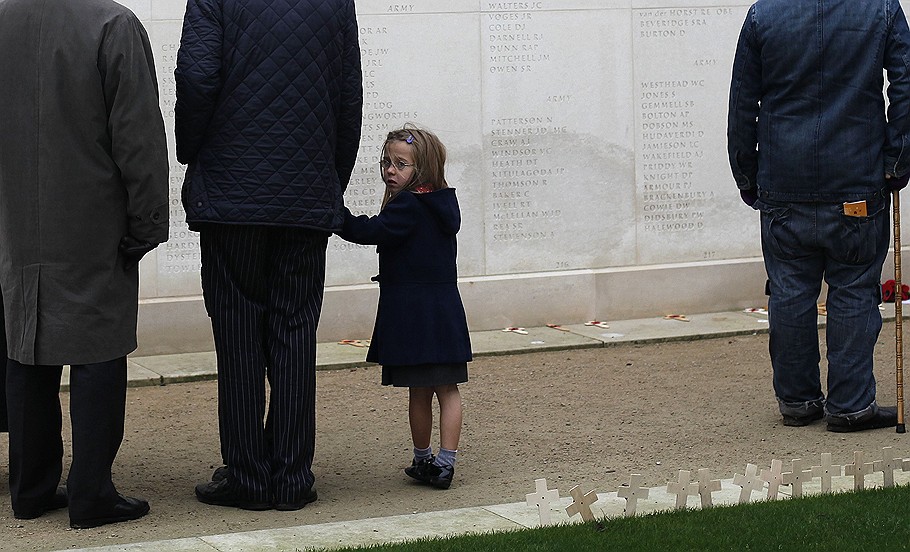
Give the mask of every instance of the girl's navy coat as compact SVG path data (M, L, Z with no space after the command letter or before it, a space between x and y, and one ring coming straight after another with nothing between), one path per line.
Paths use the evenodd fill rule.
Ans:
M437 363L454 363L471 361L472 355L465 314L457 285L456 254L456 234L460 227L460 213L454 189L448 188L428 193L401 192L376 216L353 216L346 208L344 226L340 236L345 240L364 245L378 245L379 275L373 278L380 283L380 295L375 325L367 360L389 366Z

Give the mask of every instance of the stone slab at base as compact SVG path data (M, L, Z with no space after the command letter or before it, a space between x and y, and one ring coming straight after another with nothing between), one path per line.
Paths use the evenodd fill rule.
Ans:
M471 331L500 330L507 327L543 327L549 324L573 324L588 320L639 319L671 313L693 314L736 310L767 305L764 293L765 272L760 258L734 261L659 265L624 269L581 270L461 279L459 286ZM211 329L201 296L194 296L140 301L139 346L133 357L214 350ZM319 342L369 339L372 332L378 295L378 285L365 285L327 287L317 338Z

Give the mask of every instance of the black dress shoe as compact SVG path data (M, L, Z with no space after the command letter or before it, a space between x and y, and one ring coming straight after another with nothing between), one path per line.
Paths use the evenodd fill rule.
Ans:
M782 415L784 426L795 427L800 427L805 426L822 419L825 415L823 409L818 409L802 416Z
M75 529L82 529L98 527L103 525L133 520L138 519L146 515L150 510L148 502L142 499L127 497L119 495L119 499L113 506L101 511L90 517L78 519L71 516L70 521L71 527Z
M259 502L247 499L241 496L231 488L228 479L223 479L219 481L212 481L200 484L195 487L195 493L198 500L206 504L221 506L240 508L241 509L258 511L272 509L271 502Z
M317 500L317 492L312 487L306 491L301 499L295 502L285 503L276 503L275 509L281 511L293 511L302 509L304 506Z
M222 466L215 469L212 475L211 481L218 482L222 480L227 479L229 471L227 466Z
M60 486L56 489L55 493L48 502L36 508L31 509L19 510L14 511L14 518L22 520L35 519L50 511L56 510L67 507L68 500L65 486Z
M879 407L874 415L859 420L851 421L845 418L839 417L828 417L827 430L831 432L853 432L874 429L893 427L897 426L897 413L895 407Z

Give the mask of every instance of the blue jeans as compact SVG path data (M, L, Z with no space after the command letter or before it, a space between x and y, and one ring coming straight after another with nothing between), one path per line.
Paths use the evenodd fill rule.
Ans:
M867 201L867 217L844 216L842 204L780 202L762 198L754 206L761 211L761 230L763 254L768 277L770 348L774 389L782 415L801 416L819 411L823 406L828 415L857 419L867 418L878 410L875 401L876 387L873 372L873 350L882 326L880 281L883 263L888 251L890 235L889 196L881 195ZM828 284L826 337L828 366L827 401L821 389L819 366L820 359L817 323L817 305L822 279Z

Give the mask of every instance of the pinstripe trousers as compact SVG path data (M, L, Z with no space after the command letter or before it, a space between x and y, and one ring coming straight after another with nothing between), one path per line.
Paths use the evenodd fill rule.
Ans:
M327 233L299 228L209 224L200 226L203 295L207 311L211 319L217 358L219 428L222 458L229 468L228 480L237 495L256 502L294 503L302 499L315 482L312 467L315 444L315 388L316 330L321 310L324 288ZM266 379L269 384L269 424L263 422L266 406Z

